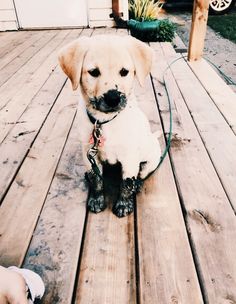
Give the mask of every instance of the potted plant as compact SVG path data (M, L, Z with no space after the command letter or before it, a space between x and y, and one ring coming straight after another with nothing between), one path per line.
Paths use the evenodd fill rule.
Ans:
M167 19L159 20L158 17L164 3L163 0L129 0L129 7L130 19L127 23L131 33L131 35L145 42L150 41L166 41L170 42L173 40L175 33L175 26L172 22Z

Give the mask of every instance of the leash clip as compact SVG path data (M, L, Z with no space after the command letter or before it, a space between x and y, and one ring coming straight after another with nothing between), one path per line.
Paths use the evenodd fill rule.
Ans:
M89 161L91 164L92 170L98 175L100 175L100 171L97 165L95 158L98 152L98 148L101 141L102 133L101 125L99 124L97 120L96 120L92 134L93 140L93 146L89 149L87 153L87 157Z

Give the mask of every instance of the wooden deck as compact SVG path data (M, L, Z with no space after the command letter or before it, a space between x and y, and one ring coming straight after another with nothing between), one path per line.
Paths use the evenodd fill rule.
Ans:
M189 63L183 58L175 62L166 73L166 89L162 80L163 73L170 62L179 57L168 43L152 43L156 56L152 76L148 78L144 88L137 87L135 91L141 106L150 119L153 131L162 129L166 135L169 130L169 119L167 90L172 102L173 120L173 138L170 153L158 171L146 181L143 191L137 198L136 213L121 219L115 217L109 208L97 215L86 212L87 189L84 180L84 170L77 134L80 123L76 119L77 93L73 93L70 84L58 66L57 53L63 45L81 35L93 35L106 32L115 32L120 35L127 33L123 30L88 29L78 30L33 31L0 33L0 202L0 264L7 266L14 264L33 269L41 275L46 285L46 292L43 303L123 304L140 303L157 304L198 304L202 303L221 304L236 304L236 298L236 135L236 96L205 61ZM108 204L112 199L108 184L107 197ZM164 135L161 142L164 150Z

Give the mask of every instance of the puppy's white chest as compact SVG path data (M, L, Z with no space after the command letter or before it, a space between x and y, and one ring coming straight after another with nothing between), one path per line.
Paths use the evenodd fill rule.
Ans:
M107 161L111 164L115 164L115 163L124 159L130 155L135 154L140 154L142 147L143 135L143 130L145 130L145 124L142 118L132 115L128 115L130 111L128 111L123 113L113 121L101 127L103 133L102 137L101 146L99 150L99 156L102 161Z

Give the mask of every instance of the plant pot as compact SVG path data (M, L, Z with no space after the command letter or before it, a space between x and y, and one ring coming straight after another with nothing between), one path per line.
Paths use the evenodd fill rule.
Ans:
M166 41L171 42L174 37L175 33L175 27L173 23L166 19L162 20L141 21L133 20L135 19L130 19L127 23L128 27L130 30L132 36L142 41L147 42L154 42L158 41L162 42Z

